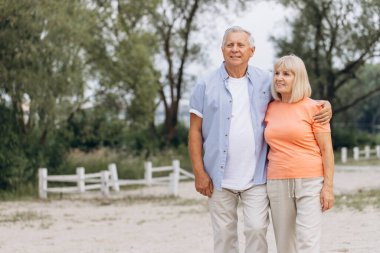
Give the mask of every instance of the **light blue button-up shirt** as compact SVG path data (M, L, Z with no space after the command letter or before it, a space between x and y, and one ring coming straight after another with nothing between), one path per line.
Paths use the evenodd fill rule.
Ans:
M195 114L203 118L202 123L203 148L204 152L203 162L206 171L211 178L216 189L220 191L225 168L227 161L227 153L229 142L230 119L232 111L233 100L228 85L228 74L223 63L220 68L198 82L194 88L190 100L190 112ZM252 125L254 129L254 140L256 150L255 154L257 163L253 180L255 185L266 183L266 177L267 157L268 146L264 139L264 119L268 104L272 99L270 91L271 82L272 78L269 72L257 68L249 65L247 72L248 87Z

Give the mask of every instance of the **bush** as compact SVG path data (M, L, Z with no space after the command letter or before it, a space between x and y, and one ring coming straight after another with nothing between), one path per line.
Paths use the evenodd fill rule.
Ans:
M370 145L372 146L380 144L380 135L374 135L357 129L351 128L337 128L332 131L332 135L334 148L335 149L342 147L346 147L351 148L357 146L361 146Z
M38 168L43 167L57 169L65 159L67 150L67 146L63 138L53 130L47 134L45 139L41 141L41 133L38 129L28 132L22 131L17 123L13 112L8 107L0 106L0 130L1 134L0 143L0 191L9 191L13 192L22 191L26 185L35 184Z
M181 168L191 171L191 165L186 146L179 146L181 147L161 150L147 158L142 155L134 155L126 153L123 151L118 151L106 148L102 148L91 152L85 152L78 150L73 150L69 153L67 161L62 167L61 172L64 171L68 174L74 174L77 167L84 167L87 174L88 173L92 173L107 169L108 164L112 163L116 163L118 171L119 178L124 179L142 179L144 176L144 162L151 161L154 167L171 165L172 160L180 160Z

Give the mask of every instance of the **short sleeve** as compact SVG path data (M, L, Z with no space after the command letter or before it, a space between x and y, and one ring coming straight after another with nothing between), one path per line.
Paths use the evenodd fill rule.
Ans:
M203 118L204 99L205 89L205 84L203 83L198 83L193 89L190 99L190 113L193 113L199 117Z
M319 123L314 122L313 125L313 131L314 133L323 132L331 132L330 123L325 124L323 125Z
M330 123L325 124L323 125L314 121L313 120L312 129L314 133L328 132L331 132ZM314 114L317 113L320 109L321 111L321 107L317 105L315 105L315 109Z

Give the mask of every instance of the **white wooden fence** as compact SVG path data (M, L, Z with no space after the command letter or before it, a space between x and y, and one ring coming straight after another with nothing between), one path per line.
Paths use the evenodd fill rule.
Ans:
M370 159L371 157L375 157L379 159L380 159L380 145L376 145L374 149L371 149L369 145L365 146L363 150L360 150L359 147L354 147L353 150L353 160L357 161L360 160ZM346 147L342 147L341 150L341 159L342 163L346 163L348 158L348 150Z
M153 167L151 162L144 162L144 179L118 179L117 169L115 164L109 164L109 170L111 174L111 184L114 189L120 189L120 186L131 185L148 185L146 186L166 184L168 185L168 190L170 195L177 196L178 194L178 184L180 180L189 179L194 179L194 175L181 168L180 167L180 162L177 160L173 160L171 166ZM154 173L158 172L170 172L169 176L154 177Z
M76 175L48 175L48 172L46 168L39 168L39 198L47 198L47 193L83 193L86 191L91 190L100 189L103 195L108 196L109 192L109 185L110 171L102 171L98 173L85 174L85 169L82 167L76 169ZM75 183L75 186L52 187L48 187L49 182Z
M189 179L194 179L194 175L180 168L180 163L178 160L174 160L171 166L153 167L151 162L145 162L144 167L145 171L144 175L144 179L119 179L116 164L113 163L108 165L108 171L102 171L98 173L85 174L85 168L77 168L75 175L48 175L48 172L46 168L39 168L39 198L47 198L47 193L83 193L88 190L93 190L100 189L104 196L108 196L110 186L114 192L120 192L120 186L129 185L144 185L148 186L162 184L167 184L168 186L169 194L176 196L178 195L178 184L180 180ZM48 182L75 183L75 186L53 187L48 187ZM155 172L170 172L169 176L153 177Z

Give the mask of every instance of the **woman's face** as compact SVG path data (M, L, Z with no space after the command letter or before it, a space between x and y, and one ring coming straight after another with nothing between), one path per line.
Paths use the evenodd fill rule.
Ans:
M282 97L290 97L291 95L293 84L295 77L294 73L282 67L281 67L275 70L274 78L274 81L275 91L281 94Z

